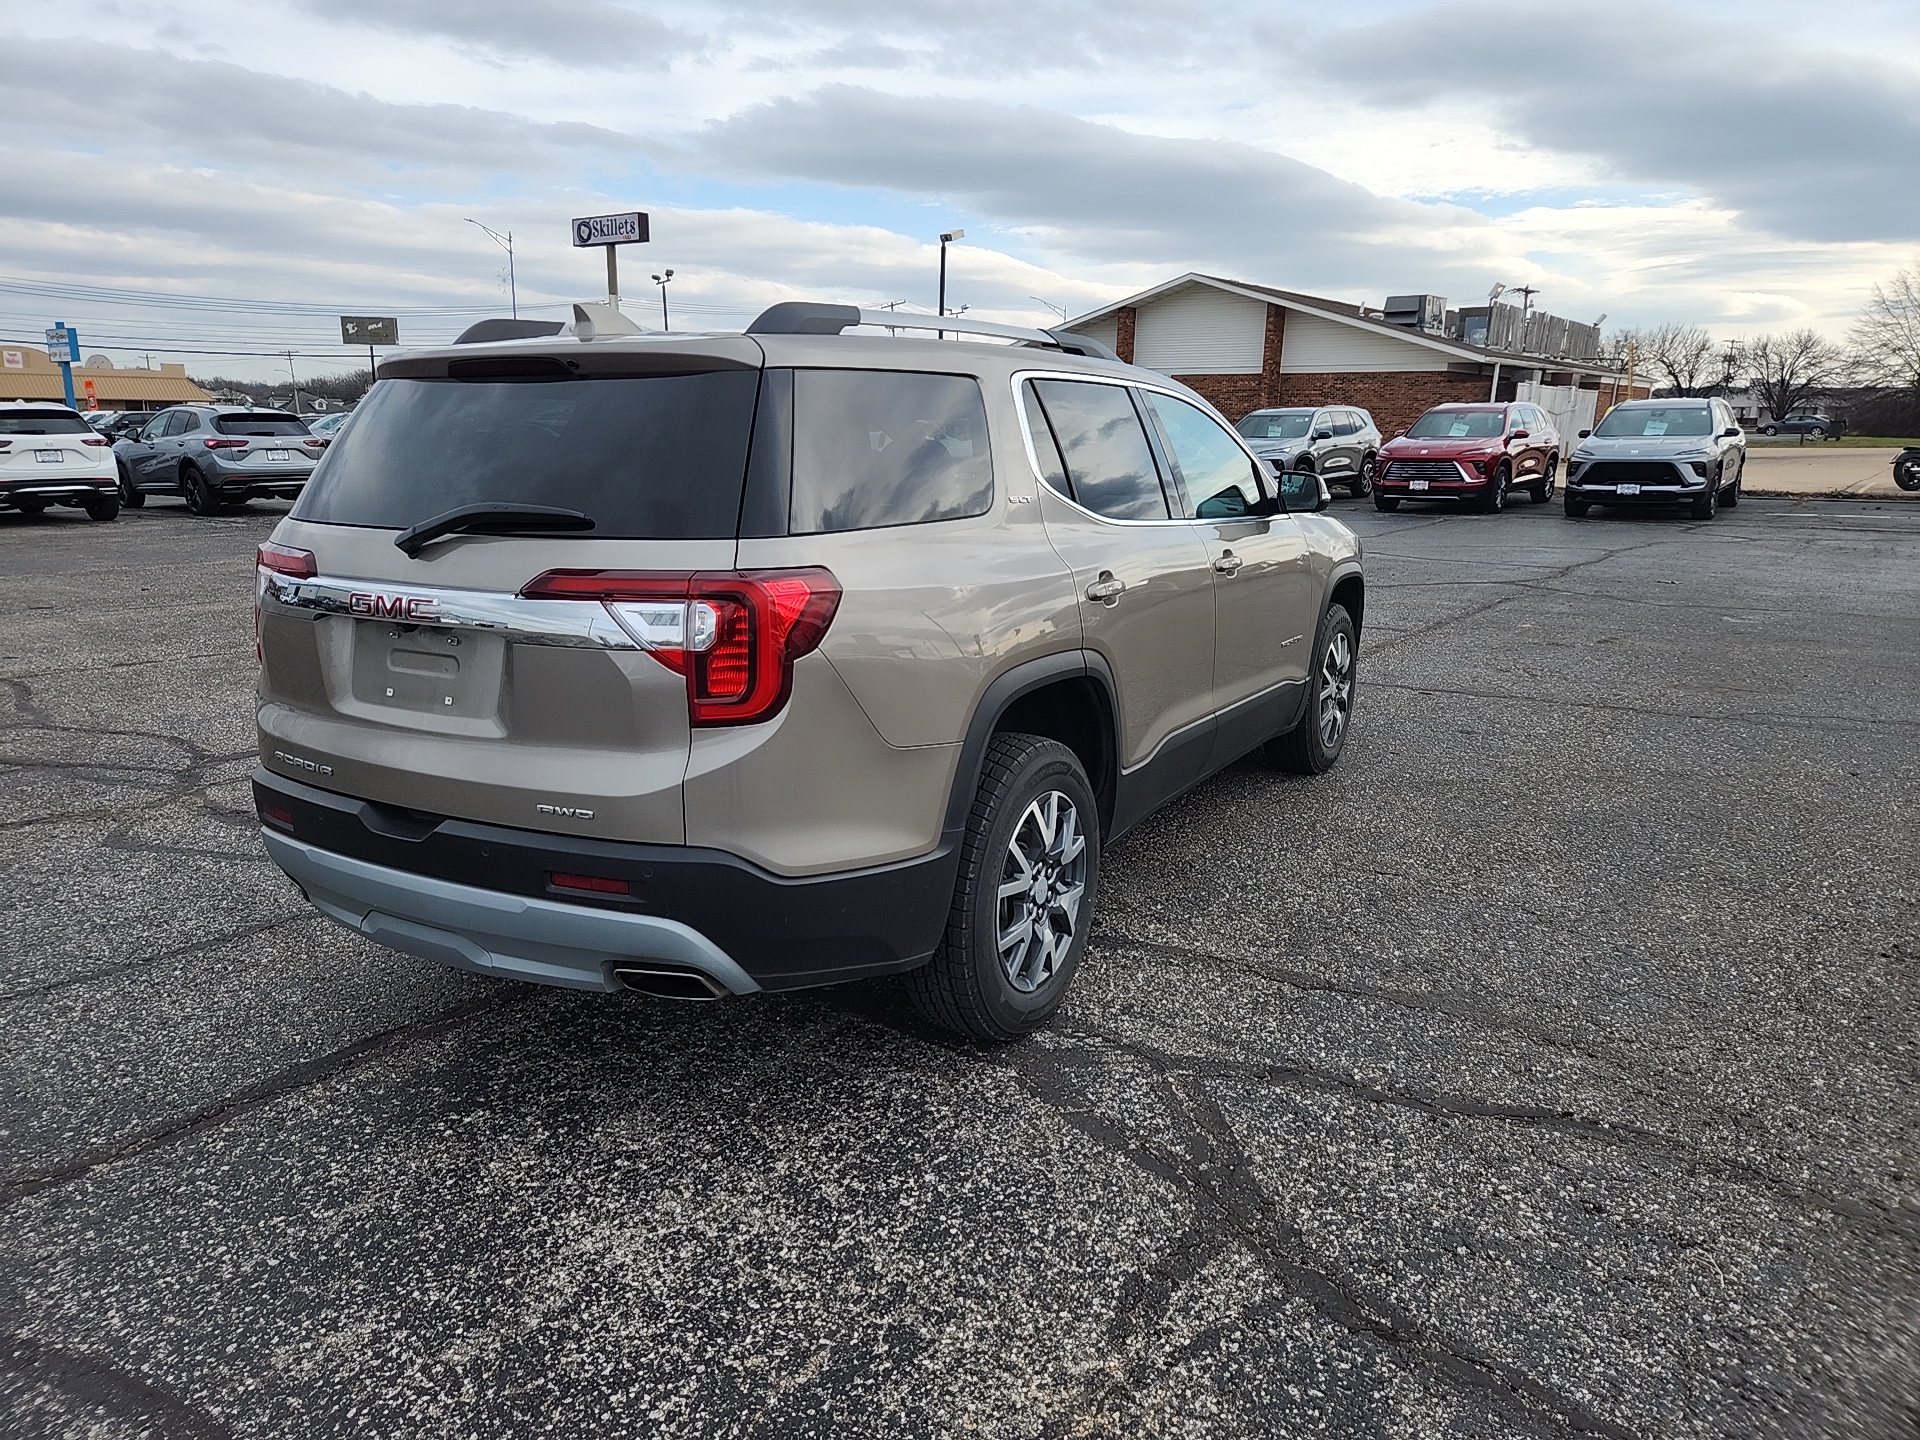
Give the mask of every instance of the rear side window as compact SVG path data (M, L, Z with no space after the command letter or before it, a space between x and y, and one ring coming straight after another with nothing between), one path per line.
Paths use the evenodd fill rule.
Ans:
M815 534L915 524L980 515L991 507L993 488L985 409L978 382L971 377L882 371L797 369L793 378L794 450L789 533Z
M596 522L589 538L648 539L732 538L736 534L759 375L754 370L542 381L387 379L377 383L333 441L292 512L296 519L398 530L464 505L493 502L542 505L577 510Z
M214 427L222 434L248 436L298 436L310 433L304 422L291 416L260 416L241 412L217 416Z
M76 414L58 410L35 411L9 410L0 412L0 435L92 434L92 430L84 420Z
M191 412L175 411L168 416L163 434L169 437L177 436L185 433L192 428L193 418Z
M1113 385L1046 379L1029 382L1038 395L1060 449L1073 498L1085 508L1111 519L1166 520L1170 513L1146 434L1127 388Z

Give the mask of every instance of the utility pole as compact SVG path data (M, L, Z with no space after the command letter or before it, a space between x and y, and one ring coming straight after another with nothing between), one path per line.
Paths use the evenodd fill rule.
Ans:
M294 351L283 352L287 358L292 389L292 410L296 417L299 413L299 392L294 363Z
M651 278L659 288L662 310L662 327L664 333L670 331L667 288L673 279L675 273L673 269L669 268L662 274L653 274ZM614 247L608 246L610 265Z

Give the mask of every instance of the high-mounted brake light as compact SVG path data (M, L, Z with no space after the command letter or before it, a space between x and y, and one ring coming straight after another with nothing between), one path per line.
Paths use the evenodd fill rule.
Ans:
M788 570L665 572L555 570L543 573L521 591L522 598L601 602L626 632L658 661L686 677L690 720L696 727L756 723L780 712L791 693L793 662L820 646L843 594L832 573L820 567Z
M269 541L259 545L255 556L258 568L294 578L313 578L318 574L314 552Z
M204 447L211 450L238 448L246 448L249 443L246 439L234 437L210 437L203 440Z

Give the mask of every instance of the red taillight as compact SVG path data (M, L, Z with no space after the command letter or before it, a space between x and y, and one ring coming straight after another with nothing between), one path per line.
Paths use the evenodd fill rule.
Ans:
M0 451L11 447L12 441L9 439L0 438Z
M202 441L206 449L213 450L239 448L246 448L249 443L246 439L235 438L210 437Z
M263 804L259 808L259 814L264 821L291 832L294 828L294 817L288 809Z
M86 446L95 447L109 447L112 442L104 436L91 436L83 438L81 443Z
M299 441L302 446L310 448L326 448L330 442L327 438L311 437Z
M843 594L831 572L821 568L783 570L704 572L548 571L522 590L523 599L600 600L625 630L662 663L687 677L690 721L699 727L756 723L778 713L790 696L793 662L820 646Z
M549 877L554 888L596 893L625 895L632 893L628 881L615 878L579 875L553 871Z
M259 545L256 554L258 568L294 578L314 578L317 574L315 555L308 550L282 545L270 541Z

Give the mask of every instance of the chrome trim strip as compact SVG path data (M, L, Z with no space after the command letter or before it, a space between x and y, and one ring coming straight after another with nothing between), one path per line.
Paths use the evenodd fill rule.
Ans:
M640 651L643 647L623 630L599 601L535 600L509 594L419 586L332 577L298 579L262 569L262 598L292 610L393 623L498 634L511 643L615 651ZM391 613L388 602L402 601L404 609Z

